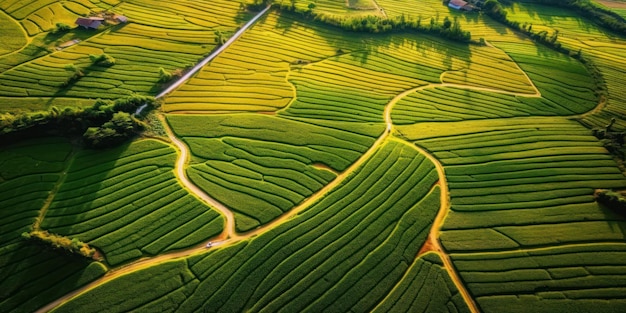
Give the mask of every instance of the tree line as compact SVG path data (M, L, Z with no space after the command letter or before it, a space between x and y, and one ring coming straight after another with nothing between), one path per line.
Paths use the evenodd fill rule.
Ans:
M537 3L560 7L564 7L575 11L581 15L590 19L602 26L623 35L626 35L626 20L618 14L608 9L598 5L589 0L536 0L533 2Z
M301 18L323 23L337 27L347 31L355 32L382 33L408 31L412 31L431 34L452 40L466 43L471 41L471 32L462 30L457 17L452 20L446 17L441 21L434 17L428 20L422 20L421 16L416 19L402 15L392 19L372 15L351 17L344 17L314 12L315 4L311 3L305 8L296 5L296 2L293 0L289 2L273 3L273 6L284 12L289 12L297 15ZM250 9L257 10L272 2L270 1L257 1L249 6Z
M67 107L63 109L54 106L46 111L15 113L0 113L0 142L6 144L13 143L26 138L39 137L43 135L82 136L85 145L92 148L103 148L115 146L136 135L143 127L143 123L132 115L141 105L146 105L148 110L156 106L156 101L154 97L135 95L111 101L113 100L97 100L93 106L85 108L75 107Z
M597 97L607 96L606 84L600 71L591 59L587 57L583 54L581 49L576 50L572 50L566 47L562 46L558 39L560 33L556 29L551 35L546 31L535 31L532 24L518 22L509 20L506 12L501 4L498 0L487 0L483 5L482 9L485 14L515 30L519 31L527 35L534 41L550 48L556 51L570 56L580 61L585 67L592 77L595 84L595 91Z

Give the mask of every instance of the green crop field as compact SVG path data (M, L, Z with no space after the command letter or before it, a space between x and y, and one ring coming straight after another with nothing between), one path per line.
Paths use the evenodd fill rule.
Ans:
M434 218L440 206L439 188L432 185L438 180L433 164L405 143L391 142L385 145L348 180L322 200L296 217L260 236L217 251L190 258L185 262L170 262L132 275L124 276L77 298L54 312L70 312L79 308L86 308L87 303L105 305L117 312L130 309L149 310L167 305L182 312L211 311L283 310L315 312L326 309L366 311L373 309L380 304L379 311L391 310L408 287L420 276L426 286L408 291L416 296L415 303L397 303L408 308L430 305L434 310L453 308L464 312L466 308L446 274L440 271L441 262L436 255L431 254L414 259L428 232L428 225ZM144 289L144 284L161 286L150 297L118 302L118 295L106 293L111 289L134 293ZM168 271L182 279L162 285L165 275L157 274ZM153 277L138 284L133 283L138 275ZM162 298L173 299L176 303L164 304ZM386 301L382 301L391 290L395 290ZM408 276L402 274L410 268Z
M41 228L90 243L104 252L108 263L114 265L143 256L144 254L153 255L166 251L188 247L219 234L222 230L223 220L218 213L204 206L201 202L190 195L178 184L172 172L172 168L176 155L173 149L157 141L145 140L104 154L93 151L78 153L72 161L72 165L67 171L67 177L59 189L44 218ZM154 193L163 193L163 197L153 198Z
M623 2L611 0L592 5L585 0L548 4L554 1L488 1L471 1L478 10L462 12L436 0L298 0L265 2L248 0L5 0L0 7L0 312L595 312L626 312L626 201L610 195L626 195L625 139L626 125L626 21L620 18ZM94 30L75 25L77 17L103 17L103 24ZM129 19L121 23L113 14Z
M459 122L448 132L434 138L420 130L423 126L406 126L402 128L404 134L430 151L444 164L451 194L451 211L442 227L441 240L480 306L486 311L522 311L530 308L534 311L573 306L590 309L596 304L595 296L623 291L623 270L626 265L619 256L623 248L625 222L613 212L596 204L592 195L596 188L626 188L623 174L616 168L614 162L587 129L574 122L556 119L539 119L527 118L516 122L506 120ZM605 288L612 288L604 294Z
M290 120L271 116L246 114L242 115L197 116L171 115L167 118L175 133L188 144L194 157L188 172L190 179L216 199L235 211L237 230L246 231L267 223L289 210L320 189L336 177L335 173L343 171L371 146L375 139L383 130L380 125L370 124L352 125L350 129L339 123L327 123L319 126L312 122Z
M3 287L0 293L0 308L5 312L28 312L33 311L78 287L104 274L106 269L100 262L88 262L78 257L69 257L58 252L25 242L20 236L22 232L28 232L48 198L48 194L55 187L72 154L72 147L68 141L61 139L43 139L24 142L16 145L0 148L0 219L2 226L0 233L0 282Z

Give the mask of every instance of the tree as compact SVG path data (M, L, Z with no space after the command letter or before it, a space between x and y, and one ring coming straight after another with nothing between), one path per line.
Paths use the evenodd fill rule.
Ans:
M116 60L111 56L105 53L104 53L100 55L92 55L94 54L89 55L89 57L92 62L92 64L105 66L109 67L115 64Z
M449 30L452 25L452 23L448 17L446 16L444 19L443 25L443 29L447 30L448 28Z
M170 72L166 71L163 67L159 68L159 79L158 81L163 83L171 80L173 76Z
M53 34L63 33L68 31L72 28L70 26L64 23L59 23L61 22L57 23L56 22L55 28L50 32Z

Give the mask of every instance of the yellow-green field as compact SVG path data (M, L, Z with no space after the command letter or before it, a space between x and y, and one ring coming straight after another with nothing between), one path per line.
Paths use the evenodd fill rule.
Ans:
M261 15L259 2L220 0L7 0L0 5L0 191L0 312L323 312L626 312L626 212L595 199L597 189L626 190L626 179L619 153L626 129L626 38L569 9L516 1L502 5L509 21L556 39L545 44L491 18L484 12L460 12L434 0L341 0L283 1ZM138 112L136 119L150 130L114 148L91 150L74 131L115 106L95 99L117 99L134 95L159 96L159 105L148 119ZM75 28L75 18L105 10L128 17L128 23L107 22L97 30ZM469 44L446 39L433 29L459 26L473 35ZM386 25L409 21L390 32L355 32L347 25L379 23ZM78 120L62 120L69 107L87 107L97 102L97 108L80 111ZM45 116L51 116L51 123L17 133L8 133ZM215 50L217 55L190 77L183 76ZM72 251L84 244L96 251L91 258ZM70 31L55 31L57 22L71 25ZM108 64L97 61L103 54L113 61ZM48 242L33 235L47 233ZM257 22L243 26L258 14Z

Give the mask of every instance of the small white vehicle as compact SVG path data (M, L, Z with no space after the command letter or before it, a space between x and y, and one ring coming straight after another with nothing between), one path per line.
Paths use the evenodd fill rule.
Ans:
M206 244L206 248L211 248L213 244L211 243L213 242L209 242Z

